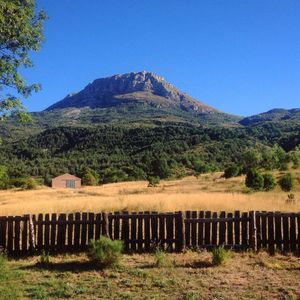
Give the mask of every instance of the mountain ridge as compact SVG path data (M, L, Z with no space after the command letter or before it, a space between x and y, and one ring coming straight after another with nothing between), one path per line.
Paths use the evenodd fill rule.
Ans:
M166 81L163 77L147 71L134 72L123 74L119 74L108 77L96 79L87 85L84 89L77 93L68 94L66 97L45 109L45 111L50 111L55 109L70 108L81 108L85 107L94 108L101 108L119 106L130 103L136 102L159 108L177 108L183 111L201 113L221 113L218 109L212 107L191 97L187 94L182 92L172 84Z

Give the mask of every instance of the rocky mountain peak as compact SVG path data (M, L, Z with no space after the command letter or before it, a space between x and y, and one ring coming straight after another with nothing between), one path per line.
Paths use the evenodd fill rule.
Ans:
M78 93L69 95L65 98L45 110L50 110L71 107L88 107L92 108L101 107L107 107L125 105L132 102L145 104L160 108L165 107L176 107L182 110L206 113L215 112L216 110L192 98L179 90L174 86L166 81L163 77L151 72L145 71L114 75L110 77L97 79L86 86L83 90Z

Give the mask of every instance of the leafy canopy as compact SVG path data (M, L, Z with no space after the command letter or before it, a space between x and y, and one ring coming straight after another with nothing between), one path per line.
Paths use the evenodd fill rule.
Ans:
M39 84L27 84L20 73L20 69L34 66L29 57L30 51L39 51L43 37L43 22L46 17L44 11L36 12L36 0L0 0L0 118L3 119L11 113L15 113L24 121L29 118L22 103L20 97L28 97L33 91L37 91L41 88Z

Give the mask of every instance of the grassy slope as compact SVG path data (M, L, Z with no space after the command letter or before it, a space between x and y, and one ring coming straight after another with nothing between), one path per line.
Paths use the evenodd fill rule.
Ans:
M192 177L188 177L181 180L166 181L162 181L158 187L154 188L147 188L147 181L131 182L127 182L112 184L108 184L96 187L86 187L76 190L43 188L31 191L20 191L16 190L0 191L0 215L16 215L28 213L48 213L57 212L94 211L104 210L111 211L118 210L141 211L163 211L196 210L228 211L241 210L245 211L252 210L287 211L300 211L300 170L294 170L295 182L295 188L293 192L298 200L293 204L286 202L287 197L287 193L281 191L278 185L275 190L270 192L246 193L243 176L226 180L221 177L222 173L217 173L202 175L198 178ZM275 172L274 175L278 178L284 174L284 172Z
M150 255L125 255L119 268L105 271L97 270L93 264L88 263L86 256L83 254L79 256L60 256L52 258L52 265L47 268L37 267L38 258L23 259L9 262L7 276L0 277L0 299L134 299L263 299L299 299L300 295L299 279L300 275L300 260L295 257L276 255L275 257L271 257L264 253L256 255L249 253L232 253L226 265L217 267L211 264L211 254L206 252L198 253L189 251L183 254L168 254L166 258L168 265L160 268L154 266L154 257Z

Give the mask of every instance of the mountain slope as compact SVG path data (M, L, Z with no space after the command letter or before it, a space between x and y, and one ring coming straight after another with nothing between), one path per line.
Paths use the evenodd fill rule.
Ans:
M284 109L273 109L267 112L247 117L243 119L239 122L240 124L245 126L260 125L264 123L271 123L269 122L278 123L283 123L300 122L300 109L293 109L288 110Z
M219 112L218 110L198 101L179 90L171 84L166 81L162 77L150 72L142 71L144 72L130 73L103 78L95 80L78 93L69 95L60 101L47 108L46 111L50 111L55 109L70 108L81 108L85 107L94 108L102 108L126 105L134 103L138 103L158 108L177 108L186 112L209 113L215 113Z

